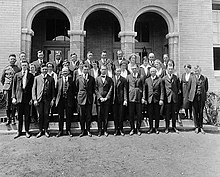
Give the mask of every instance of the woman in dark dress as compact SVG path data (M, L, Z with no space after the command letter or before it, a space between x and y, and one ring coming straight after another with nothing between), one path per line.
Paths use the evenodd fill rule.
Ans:
M192 77L191 66L190 64L186 64L184 67L185 71L186 72L182 74L181 81L181 85L183 100L183 104L182 106L184 110L185 108L185 115L188 120L188 118L192 119L192 106L189 101L188 99L187 92L188 80L189 82L190 77ZM188 116L189 114L189 118Z

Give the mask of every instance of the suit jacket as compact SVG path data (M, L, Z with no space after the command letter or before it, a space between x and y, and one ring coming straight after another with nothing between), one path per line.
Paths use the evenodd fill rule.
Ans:
M3 86L3 90L11 90L12 88L13 81L14 75L20 71L20 68L16 65L9 65L5 67L2 74L1 78L1 82Z
M190 77L187 90L188 90L188 100L191 102L193 102L194 98L196 94L197 85L197 81L200 82L201 88L201 100L203 104L203 106L204 106L206 99L206 93L208 90L208 81L207 77L206 77L202 75L200 76L199 81L196 76L197 75L192 75L194 76Z
M56 61L53 62L54 68L54 72L58 74L59 74L62 69L63 65L63 61L61 58L59 63L56 63Z
M113 82L111 78L107 76L106 76L104 84L100 75L98 78L97 76L95 83L96 81L95 86L95 91L97 98L97 104L100 105L101 101L100 102L100 98L107 98L107 99L106 103L110 103L111 95L112 97L113 86Z
M128 75L127 79L128 89L129 102L134 102L141 103L142 95L142 81L139 73L137 78L135 78L134 79L133 74L129 74L131 75Z
M114 70L119 67L120 67L120 64L117 58L113 63L113 66ZM124 61L128 64L130 62L124 58L123 57L121 62Z
M102 65L106 65L107 64L107 60L106 58L106 62L103 63L101 59L99 60L98 61L99 67L100 69Z
M79 61L76 61L74 65L72 62L73 61L70 61L69 70L73 72L77 69L78 69Z
M166 75L162 78L163 86L164 84L165 93L164 91L165 95L164 93L165 96L164 97L165 103L170 103L172 101L175 103L179 102L178 101L178 95L180 92L180 82L177 76L173 74L171 80L168 75Z
M40 64L38 59L32 62L32 64L34 64L36 68L36 72L38 76L41 72L41 64ZM43 64L47 64L46 63L43 59Z
M51 76L47 75L45 79L43 78L42 74L39 75L34 78L34 83L32 89L32 100L34 101L38 101L39 103L42 99L44 88L45 87L46 96L46 100L49 101L51 101L53 98L55 101L55 82L53 78Z
M87 81L83 76L79 76L76 81L77 98L78 104L80 105L93 104L93 95L95 92L95 80L92 76L88 75Z
M73 107L74 103L75 87L75 85L71 76L71 75L68 76L67 91L67 103L69 107ZM60 101L63 97L63 90L64 84L63 77L60 77L58 80L57 84L57 88L56 93L57 93L56 97L55 106L58 106L60 102Z
M29 103L32 98L32 88L34 80L34 76L27 71L26 84L25 88L23 90L23 81L22 72L20 72L16 73L13 80L12 93L12 98L15 98L17 101L17 103L22 103L20 102ZM23 96L24 94L24 98Z
M143 90L143 99L148 101L147 102L150 104L153 103L158 103L161 99L163 102L164 98L164 90L162 82L162 79L157 76L156 77L153 81L151 77L148 77L145 82Z
M189 95L188 94L187 92L189 91L187 90L188 88L189 79L187 82L185 77L186 75L186 73L183 73L181 79L181 91L184 99L185 98ZM190 73L190 77L189 77L190 79L193 75L194 74ZM188 98L187 99L188 101Z
M89 62L86 58L85 62L85 66L86 64L89 68L90 70L93 66L92 67L92 62L91 60L89 64Z
M73 76L73 81L75 82L78 77L80 76L79 73L78 69L77 68L75 71L74 69Z
M114 85L113 94L113 103L123 104L124 101L127 101L127 83L126 79L121 76L120 76L118 80L116 82L116 77L113 78Z

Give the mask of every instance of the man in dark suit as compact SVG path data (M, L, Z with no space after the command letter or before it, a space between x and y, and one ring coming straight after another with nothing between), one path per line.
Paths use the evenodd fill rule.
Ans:
M70 64L69 69L72 73L73 72L77 69L78 69L79 61L77 59L77 55L78 54L74 53L70 55L71 59L70 57Z
M61 51L55 51L55 61L53 62L54 68L54 72L58 74L61 72L63 66L62 53Z
M179 132L176 128L176 120L177 116L176 116L178 108L178 94L179 94L181 89L180 84L180 82L177 76L173 74L174 71L174 62L172 62L173 64L171 65L168 64L167 67L167 73L162 79L165 91L164 97L165 111L165 119L166 127L165 132L166 134L169 133L169 129L170 119L172 119L172 127L174 131L174 132L179 133Z
M160 111L160 106L163 105L164 95L164 89L161 78L159 78L156 74L157 71L155 67L151 67L150 70L150 74L151 76L146 79L145 82L143 90L143 94L142 103L148 105L148 110L150 129L148 133L153 133L153 119L155 119L155 133L158 134L159 134L158 127L159 129Z
M148 57L149 61L149 65L152 66L154 66L155 57L154 53L149 53Z
M137 65L131 66L132 72L127 78L128 88L129 94L128 92L129 100L128 98L129 102L128 104L130 121L131 128L130 135L131 137L134 133L135 129L134 118L135 120L135 114L136 112L137 121L136 130L137 128L137 133L140 137L141 133L140 131L141 123L141 109L142 89L142 84L140 75L138 72L138 70Z
M103 65L107 65L107 51L103 50L101 53L101 59L97 62L99 62L99 67L101 67Z
M117 58L113 63L113 68L115 69L121 66L121 64L123 61L127 63L125 64L127 64L130 62L128 61L124 58L123 57L123 51L122 50L118 50L117 53Z
M93 55L93 54L90 50L87 54L87 60L86 58L85 63L89 68L90 70L93 66L92 67Z
M91 138L92 134L90 132L90 128L92 113L93 95L95 92L95 79L91 76L89 74L89 67L85 64L83 68L83 75L79 76L76 81L77 99L79 107L80 122L81 128L81 133L79 136L81 137L85 135L85 122L86 124L86 129L88 136L90 136Z
M31 63L34 64L36 69L36 75L39 75L41 72L41 66L42 64L46 64L46 62L44 60L44 54L42 50L39 50L37 53L37 57L39 58L35 61Z
M123 127L123 105L126 106L127 106L127 86L126 79L121 76L121 69L120 67L115 69L115 75L113 79L114 84L113 95L113 111L114 117L115 131L114 136L115 136L120 132L121 135L124 136Z
M104 65L102 65L101 68L101 75L96 78L96 86L95 90L97 98L97 102L98 122L98 134L99 138L101 136L102 126L102 122L104 122L104 134L107 138L108 134L107 131L108 117L109 107L111 103L110 102L112 94L113 86L113 82L111 78L106 75L107 69L108 68Z
M32 100L34 101L34 105L37 107L39 115L39 132L37 136L37 138L43 135L43 130L44 128L46 138L47 137L49 137L48 127L49 125L49 111L50 109L53 105L55 101L55 82L53 78L47 74L48 71L47 66L46 64L42 64L41 69L41 74L35 77L34 79L34 83L32 89Z
M57 94L55 104L56 108L57 106L59 117L59 131L57 135L55 136L59 137L63 135L64 117L64 109L66 113L66 131L69 136L72 137L72 134L70 130L71 126L71 118L72 118L74 102L73 103L75 91L75 84L74 84L72 76L69 73L69 69L68 67L64 67L62 70L62 76L58 79L57 86Z
M195 128L195 133L199 133L200 130L203 135L205 133L203 129L203 111L205 104L206 98L206 94L208 90L208 79L204 76L201 73L201 69L198 65L194 68L194 73L196 74L189 78L188 89L187 87L188 93L188 99L192 104L194 120Z
M15 105L17 105L18 117L18 130L17 135L13 138L17 138L21 136L22 135L23 117L24 115L25 121L25 127L26 137L29 138L30 138L29 128L30 120L29 113L32 96L32 89L34 78L34 76L28 72L28 63L26 60L22 60L24 61L21 61L21 72L16 73L14 79L13 78L12 95L12 103Z

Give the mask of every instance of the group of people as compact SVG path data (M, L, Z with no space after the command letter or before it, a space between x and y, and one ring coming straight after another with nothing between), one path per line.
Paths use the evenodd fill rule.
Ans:
M201 69L198 65L194 67L194 71L191 70L192 66L188 64L184 66L186 72L182 75L181 80L175 70L175 63L165 53L162 60L156 59L154 53L151 53L147 56L143 57L143 64L137 63L137 54L131 54L129 59L125 59L121 50L117 50L117 59L114 61L108 59L106 50L101 52L101 59L97 60L93 59L93 53L89 51L85 60L78 60L76 54L71 54L71 61L63 60L60 51L56 51L55 56L55 61L46 63L44 60L44 54L42 50L37 52L37 60L29 64L27 60L24 52L20 53L18 62L15 54L9 55L9 65L5 67L2 75L1 82L3 86L3 90L7 103L6 111L8 120L6 125L15 123L15 112L17 109L18 115L18 132L15 138L19 138L22 134L23 116L25 121L25 129L27 139L31 136L29 129L31 104L36 109L39 125L39 132L36 137L40 137L44 134L48 138L50 135L48 130L49 120L49 113L53 114L55 107L58 112L59 118L59 133L55 136L59 137L64 134L63 127L66 119L66 132L72 138L71 125L74 110L79 114L81 129L80 137L86 135L91 136L90 127L93 111L97 112L98 136L108 136L107 128L109 115L113 115L115 130L114 135L120 135L124 136L123 125L123 119L127 116L130 122L130 136L136 133L140 136L141 121L143 117L143 112L147 112L146 116L149 120L149 134L154 133L159 134L159 120L165 119L165 133L169 133L170 121L172 119L172 128L174 132L179 133L176 127L176 122L178 118L179 109L184 107L186 116L192 118L192 110L196 133L204 133L203 126L203 110L208 89L208 79L201 74Z

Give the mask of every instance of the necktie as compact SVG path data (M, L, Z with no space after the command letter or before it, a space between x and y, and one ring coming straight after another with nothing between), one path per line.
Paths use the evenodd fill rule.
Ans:
M26 85L25 71L23 71L22 74L22 88L25 89Z
M64 81L65 79L64 84L64 97L66 98L67 97L67 93L68 85L67 77L65 77Z

